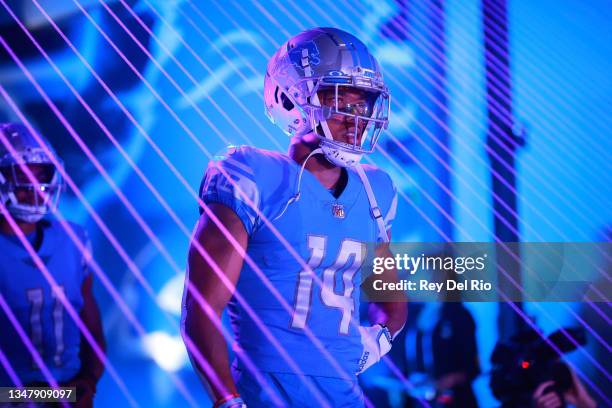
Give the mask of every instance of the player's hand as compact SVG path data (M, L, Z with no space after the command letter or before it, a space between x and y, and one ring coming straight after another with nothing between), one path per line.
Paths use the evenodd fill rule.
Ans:
M357 374L358 375L362 373L368 368L379 361L386 354L391 350L392 337L389 331L385 326L379 325L373 326L360 326L359 330L361 337L361 341L363 348L363 352L359 362Z
M547 381L540 384L536 389L533 395L533 406L537 408L559 408L563 406L563 402L560 397L556 392L551 390L554 385L554 381Z
M574 371L575 370L570 369L571 374L573 379L572 388L568 391L564 393L564 397L567 402L577 408L595 408L597 404L590 395Z

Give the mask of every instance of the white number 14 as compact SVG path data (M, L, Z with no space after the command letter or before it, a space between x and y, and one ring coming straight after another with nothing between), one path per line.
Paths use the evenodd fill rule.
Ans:
M339 253L333 265L325 269L322 276L321 295L322 302L328 307L340 309L341 317L339 325L339 333L348 334L350 321L355 308L355 304L352 297L354 289L353 278L363 261L365 253L365 245L357 241L346 239L342 241ZM311 254L307 263L310 269L305 269L299 272L294 311L291 327L304 329L309 316L311 305L313 285L313 271L320 266L326 251L327 237L323 236L308 235L308 246ZM335 291L336 273L343 268L342 279L344 289L340 295Z

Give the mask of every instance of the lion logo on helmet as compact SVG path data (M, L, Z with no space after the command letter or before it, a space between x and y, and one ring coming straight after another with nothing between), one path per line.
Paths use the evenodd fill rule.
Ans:
M307 53L309 62L311 66L319 65L321 61L319 49L314 41L307 41L302 44L301 43L299 47L295 47L288 52L290 60L296 69L303 70L302 61L302 57L303 49L307 49L308 53Z

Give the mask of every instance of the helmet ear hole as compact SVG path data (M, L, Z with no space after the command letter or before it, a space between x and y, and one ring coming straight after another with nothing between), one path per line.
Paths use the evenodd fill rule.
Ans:
M281 94L281 99L283 107L288 111L292 110L294 107L295 106L292 101L288 98L284 92L282 93Z

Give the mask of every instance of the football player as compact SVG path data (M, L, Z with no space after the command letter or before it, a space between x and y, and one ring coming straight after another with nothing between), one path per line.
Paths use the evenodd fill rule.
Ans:
M265 407L278 405L278 397L285 406L313 406L312 386L333 406L359 407L365 404L356 376L378 361L391 347L391 341L404 325L407 311L403 302L369 304L370 325L359 325L360 283L359 271L366 258L367 243L374 243L376 256L391 256L388 243L397 203L396 189L389 175L376 167L360 165L361 156L372 152L381 133L388 123L390 100L378 63L362 42L351 34L335 28L316 28L301 33L287 41L272 57L267 68L264 87L265 109L270 119L292 138L289 153L285 154L248 147L230 148L226 155L211 162L201 183L200 196L210 212L201 215L189 253L186 282L196 287L218 318L227 307L236 340L236 361L230 366L226 341L213 321L198 304L192 293L185 291L183 310L183 330L197 346L210 367L202 367L193 359L196 370L206 379L216 407ZM298 374L259 327L260 323L300 368ZM245 356L257 366L267 384L259 381L240 356ZM255 313L250 313L234 296L234 288ZM215 382L205 373L214 370ZM222 276L214 271L217 265L222 271ZM288 312L282 303L292 306ZM261 280L258 269L266 276Z
M61 176L54 162L61 163L48 143L38 136L45 146L38 143L35 136L21 123L0 123L0 203L8 212L48 269L100 346L104 349L104 339L98 308L92 292L92 276L88 269L89 254L80 252L57 220L46 216L56 208L63 185ZM77 324L65 313L62 305L7 219L0 215L0 293L37 350L47 368L60 386L77 387L77 407L91 406L97 383L103 372L103 365L87 341L82 338ZM50 386L6 314L0 310L0 347L24 386ZM85 231L77 225L69 224L86 247L90 247ZM0 386L15 386L5 370L0 365ZM27 166L31 174L24 171Z

